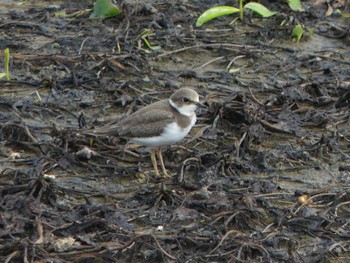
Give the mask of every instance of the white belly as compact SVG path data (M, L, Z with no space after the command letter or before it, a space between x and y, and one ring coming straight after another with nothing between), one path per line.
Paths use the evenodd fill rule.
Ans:
M163 133L159 136L154 137L138 138L134 138L130 139L130 142L142 145L156 147L169 145L174 144L181 140L187 135L194 125L196 121L196 115L194 114L192 118L191 124L186 128L182 128L175 123L170 124L165 128Z

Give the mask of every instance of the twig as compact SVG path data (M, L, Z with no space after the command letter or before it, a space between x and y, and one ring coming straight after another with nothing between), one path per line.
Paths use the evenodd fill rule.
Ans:
M168 56L185 51L187 50L199 48L220 47L224 47L239 48L254 48L254 46L250 46L234 44L224 43L217 43L215 44L203 44L186 47L168 52L161 54L157 56L159 58Z
M155 241L158 247L162 252L163 253L169 258L173 260L176 260L177 258L166 252L160 245L157 239L154 235L150 235Z
M217 250L221 245L226 238L231 234L238 233L236 234L240 234L242 233L236 230L231 230L227 232L223 237L219 243L213 250L208 253L211 254Z
M224 58L226 57L224 56L220 56L222 57L218 57L211 60L198 67L198 69L204 68L205 67L215 62Z

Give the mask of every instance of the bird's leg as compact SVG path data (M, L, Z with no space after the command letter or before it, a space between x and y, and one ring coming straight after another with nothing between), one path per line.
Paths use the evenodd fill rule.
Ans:
M166 170L163 159L161 151L161 148L157 148L157 155L160 162L163 173L165 177L169 177L169 176Z
M151 152L151 158L155 174L158 178L159 175L159 171L158 170L156 157L156 153L155 149L152 149Z

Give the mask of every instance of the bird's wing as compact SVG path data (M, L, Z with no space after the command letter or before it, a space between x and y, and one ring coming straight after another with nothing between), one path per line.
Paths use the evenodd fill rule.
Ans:
M175 121L175 118L171 110L169 112L170 107L167 102L161 101L150 105L135 112L126 118L115 124L111 125L107 125L97 128L92 132L96 135L115 136L119 136L127 138L140 138L144 137L157 136L162 133L165 126ZM164 109L168 109L165 112Z
M174 115L169 111L161 111L158 109L153 109L146 112L137 112L131 116L125 119L118 123L118 134L123 137L130 138L138 138L154 136L159 136L163 131L165 126L175 121Z

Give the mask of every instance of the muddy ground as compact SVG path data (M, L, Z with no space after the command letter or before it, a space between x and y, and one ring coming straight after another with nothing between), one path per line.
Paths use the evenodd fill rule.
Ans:
M1 66L4 62L3 49L10 48L10 81L0 80L0 262L349 262L350 254L350 128L349 102L350 98L350 54L349 19L337 15L337 8L343 13L350 13L349 1L303 1L306 12L293 13L283 1L263 1L270 9L280 11L274 18L266 19L247 13L245 19L229 25L234 16L221 18L200 28L194 27L197 16L212 5L214 1L170 1L122 2L122 15L113 18L93 20L89 19L92 2L4 1L0 2L0 34ZM116 120L148 104L167 97L179 87L194 87L209 108L198 110L198 121L190 136L180 143L163 149L167 168L174 175L170 178L155 178L148 149L127 144L123 138L100 138L82 134L84 130ZM291 30L298 21L309 33L298 44L290 38ZM157 51L151 51L140 37L144 29L152 29L148 39L151 45L162 47ZM224 1L219 4L239 5L234 1Z

